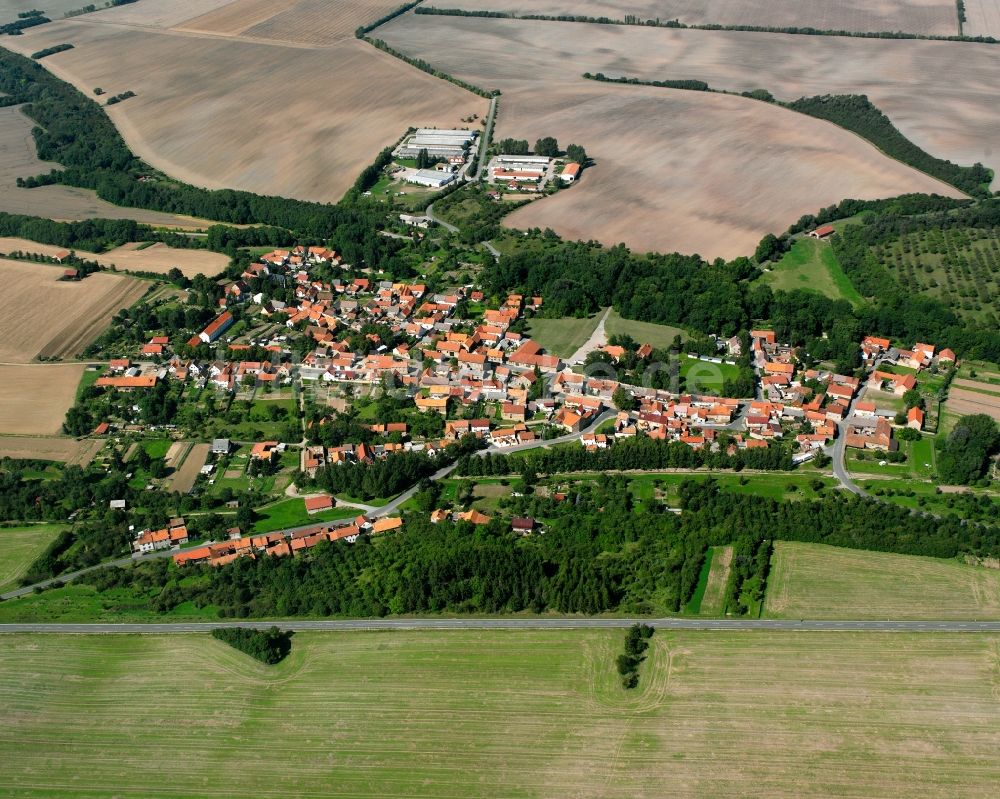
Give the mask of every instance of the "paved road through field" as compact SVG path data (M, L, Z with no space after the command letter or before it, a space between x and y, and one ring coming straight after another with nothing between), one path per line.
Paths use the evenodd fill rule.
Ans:
M436 631L498 629L514 630L549 629L621 629L642 621L660 630L819 632L849 632L1000 633L1000 621L927 621L724 619L671 618L546 617L530 618L494 617L490 618L434 618L311 620L291 619L264 621L231 621L179 623L104 623L82 624L44 623L0 624L0 634L132 634L203 633L218 628L235 626L253 629L265 629L274 626L293 631L438 630Z

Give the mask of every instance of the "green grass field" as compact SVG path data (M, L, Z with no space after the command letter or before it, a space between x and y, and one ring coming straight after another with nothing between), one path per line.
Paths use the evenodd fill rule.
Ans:
M0 528L0 592L16 587L19 580L38 556L46 549L64 527L60 525L32 525L23 527Z
M799 289L821 293L833 299L845 299L854 304L861 304L862 298L843 271L829 243L805 237L796 240L790 250L761 279L775 290L789 291Z
M680 334L682 341L690 337L683 329L667 325L624 319L620 316L616 310L612 309L605 323L605 330L608 336L619 335L629 335L640 344L647 343L656 348L669 348L673 343L675 337Z
M307 513L303 499L293 498L278 502L267 507L257 510L257 520L254 525L254 532L260 533L293 527L353 517L359 513L358 509L341 507L336 507L331 510L311 514Z
M919 619L1000 619L1000 570L967 565L951 560L865 551L794 542L776 542L765 603L765 615L771 617L802 618Z
M13 797L95 799L111 796L172 797L482 797L847 796L971 797L992 795L1000 775L995 749L1000 730L995 693L999 635L663 632L654 636L636 691L624 693L613 667L624 633L601 631L486 631L296 634L288 660L269 668L206 635L132 636L5 636L0 653L0 794Z
M679 359L679 372L685 391L715 393L721 391L724 381L738 377L739 370L736 365L725 363L718 364L681 355Z
M600 319L600 313L584 318L566 317L556 319L536 318L531 320L528 335L535 340L548 351L562 357L570 357L591 336Z

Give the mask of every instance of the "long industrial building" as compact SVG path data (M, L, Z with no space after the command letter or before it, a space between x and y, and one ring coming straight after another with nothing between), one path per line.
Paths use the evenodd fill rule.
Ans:
M403 158L416 158L423 149L432 157L446 157L465 155L478 133L474 131L454 129L430 129L420 128L397 149L395 156Z

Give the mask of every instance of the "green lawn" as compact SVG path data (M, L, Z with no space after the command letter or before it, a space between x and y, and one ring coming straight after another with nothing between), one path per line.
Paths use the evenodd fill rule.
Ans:
M592 334L600 319L600 313L584 318L567 317L555 319L532 318L527 334L548 351L564 358L572 356L575 352Z
M20 527L0 528L0 593L18 586L18 581L33 563L65 527L61 525L42 524Z
M928 619L1000 619L1000 570L968 565L952 560L847 549L817 544L778 541L775 546L765 604L766 616L791 618Z
M81 377L76 394L76 401L79 402L82 394L85 389L95 384L97 380L105 371L103 364L99 369L95 370L85 369Z
M352 508L335 508L331 510L312 514L307 513L303 499L294 498L281 501L262 509L257 510L257 520L254 525L254 532L261 533L316 523L354 517L359 512Z
M605 323L605 330L608 336L619 335L629 335L640 344L648 343L655 348L669 348L673 343L675 336L680 335L682 340L689 338L687 332L680 328L653 323L624 319L612 308Z
M167 439L153 439L151 440L146 440L141 443L147 454L153 459L163 459L173 442Z
M679 374L683 381L683 390L694 392L717 393L721 391L725 380L738 378L739 369L736 365L727 363L714 363L681 355L679 359Z
M841 268L830 244L807 237L803 237L796 240L790 250L761 279L774 289L788 291L799 289L821 293L833 299L845 299L856 305L862 303L862 298Z
M653 636L637 690L623 691L613 664L623 645L623 630L468 631L297 633L288 659L271 668L206 635L5 636L0 652L0 795L29 797L273 797L551 797L894 796L945 797L993 795L1000 776L996 747L1000 725L995 703L997 635L893 633L661 632ZM169 762L169 780L149 764Z

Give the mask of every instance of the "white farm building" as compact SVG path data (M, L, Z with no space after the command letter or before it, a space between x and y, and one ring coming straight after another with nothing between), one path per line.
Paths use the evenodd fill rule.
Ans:
M416 158L423 149L432 157L448 158L465 154L479 132L474 131L454 129L433 129L419 128L414 134L407 138L394 154L401 158Z
M421 169L409 174L406 178L407 182L429 187L434 188L440 188L450 183L456 179L453 173L434 170Z

